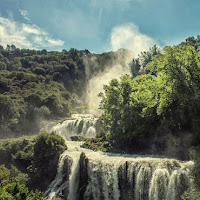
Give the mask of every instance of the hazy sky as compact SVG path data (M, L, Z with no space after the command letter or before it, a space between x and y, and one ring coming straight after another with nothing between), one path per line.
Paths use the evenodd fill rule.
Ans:
M63 49L69 50L70 48L87 49L94 53L100 53L105 51L116 50L119 48L125 48L133 50L136 54L139 52L147 49L155 43L161 47L169 45L177 44L190 36L195 36L200 34L200 1L198 0L106 0L0 0L0 44L4 46L8 44L14 44L20 48L56 50L60 51Z

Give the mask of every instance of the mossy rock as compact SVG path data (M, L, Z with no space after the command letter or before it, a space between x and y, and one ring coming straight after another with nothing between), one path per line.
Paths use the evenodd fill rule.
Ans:
M89 140L88 138L82 146L81 144L81 147L91 149L94 151L100 151L98 150L105 152L111 152L113 148L109 141L107 141L102 138L89 138Z
M70 137L72 141L86 141L88 139L80 135L76 135L78 136L72 136Z

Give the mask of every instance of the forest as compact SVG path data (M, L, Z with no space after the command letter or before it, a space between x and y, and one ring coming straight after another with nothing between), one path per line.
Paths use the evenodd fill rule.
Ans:
M74 107L87 104L85 100L85 92L88 80L104 70L118 55L115 51L101 54L93 54L86 50L80 51L72 48L68 51L56 52L49 52L44 49L40 51L18 48L13 45L5 47L0 46L0 136L0 179L1 183L0 199L43 199L42 194L55 176L59 156L67 147L63 139L55 133L42 132L38 135L41 128L46 122L66 118L69 110ZM166 46L161 50L156 45L145 52L141 52L137 58L133 58L130 67L131 75L124 75L120 80L114 79L108 85L104 85L104 93L98 94L101 98L100 108L104 111L100 119L104 130L99 137L111 147L131 153L135 152L148 153L158 153L183 160L193 159L195 163L191 174L195 181L196 189L191 189L184 193L182 200L190 199L196 195L196 199L200 198L200 154L200 44L200 35L196 38L190 37L180 44L172 47ZM45 174L52 174L47 180ZM38 179L42 181L38 185ZM125 55L127 50L123 50ZM92 63L94 59L96 64Z
M194 159L195 163L192 172L197 187L200 188L200 134L199 130L200 112L200 83L200 35L196 38L190 37L184 42L174 47L166 46L163 50L159 50L155 45L147 52L141 53L138 58L133 60L130 64L132 77L126 75L122 77L120 81L116 79L112 80L109 85L104 86L105 94L99 94L102 96L101 107L104 111L102 117L102 121L106 131L106 137L110 140L114 140L116 145L120 148L127 148L132 151L145 152L146 148L148 153L150 149L154 148L153 153L160 152L164 154L168 151L180 159Z
M68 51L64 50L61 52L47 52L47 50L38 51L34 50L16 48L14 45L7 45L6 50L0 45L0 114L0 138L24 135L29 135L36 134L44 124L46 122L65 117L68 112L74 107L87 104L87 102L84 102L85 96L86 85L89 79L105 69L107 65L114 63L118 55L118 52L111 52L100 54L92 54L87 50L77 51L79 50L73 48ZM126 54L125 50L121 54Z

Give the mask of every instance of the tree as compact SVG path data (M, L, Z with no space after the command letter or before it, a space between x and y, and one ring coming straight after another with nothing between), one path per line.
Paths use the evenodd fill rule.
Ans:
M41 52L41 54L47 55L48 53L46 49L43 49Z
M5 70L6 68L6 64L5 63L0 61L0 70Z
M138 75L141 65L139 63L139 58L134 59L134 57L132 61L130 64L129 64L132 76L132 77L136 77Z
M160 96L160 102L156 112L160 113L164 113L168 116L170 111L170 115L173 121L176 122L175 126L181 128L191 128L196 129L195 126L197 126L200 115L198 114L200 108L198 103L197 103L200 99L199 91L200 91L199 83L200 77L200 62L198 54L193 46L179 45L172 48L167 46L164 50L166 52L162 55L156 56L147 68L151 73L156 75L158 79L165 81L165 85L168 86L168 90Z
M0 46L0 51L1 53L4 49L4 48L1 44Z
M14 52L16 50L16 46L12 44L10 48L10 50Z
M1 134L5 134L9 132L13 127L13 126L17 124L18 122L19 117L20 117L16 102L15 102L8 96L7 96L0 94L0 128Z
M112 80L108 86L104 86L105 94L103 97L101 108L104 109L103 122L109 133L108 137L117 141L124 141L127 143L142 137L144 138L153 133L162 134L162 130L165 129L173 133L177 131L181 131L188 130L193 132L193 134L199 135L199 131L200 127L199 123L200 115L200 106L198 102L200 102L200 63L199 54L194 47L182 44L174 47L166 47L163 54L158 54L152 58L152 61L147 64L146 68L149 72L149 74L138 76L131 80L129 76L121 77L121 81Z
M137 103L132 95L133 90L132 83L132 82L129 76L125 75L126 76L122 77L120 82L115 79L112 80L108 86L104 86L105 93L105 97L103 94L103 98L101 102L101 108L105 111L102 117L103 121L103 123L108 132L108 133L107 137L110 139L114 139L115 141L126 142L130 141L131 142L134 137L138 135L138 131L141 127L140 128L138 124L141 119L142 119L140 115L139 114L141 111L141 106Z
M148 70L146 70L146 67L148 63L152 61L152 59L155 55L160 54L160 49L155 45L148 50L150 51L146 51L142 52L138 55L138 58L133 58L132 62L129 64L132 76L132 77L136 77L139 73L140 72L146 72L143 74L146 74Z
M33 168L34 166L33 175L37 185L39 179L41 184L38 184L42 187L40 188L46 189L46 188L55 177L57 169L57 166L60 154L64 152L67 148L64 139L60 136L53 133L42 132L41 134L37 136L35 145L34 146L34 155Z
M71 48L68 53L69 53L69 57L72 58L73 61L79 61L80 57L79 59L79 53L77 49Z

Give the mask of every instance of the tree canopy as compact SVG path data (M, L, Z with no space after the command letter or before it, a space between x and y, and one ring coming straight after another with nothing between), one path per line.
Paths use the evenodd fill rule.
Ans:
M105 112L102 118L105 125L108 131L108 137L117 141L126 141L131 142L143 136L159 134L165 129L172 132L183 130L191 130L194 134L199 135L200 105L199 107L200 97L200 89L199 85L200 79L200 54L193 46L185 44L181 44L173 47L165 47L162 53L153 56L145 67L145 68L148 73L139 75L134 78L127 76L122 77L120 81L112 80L108 86L104 86L105 93L101 103L101 107Z

